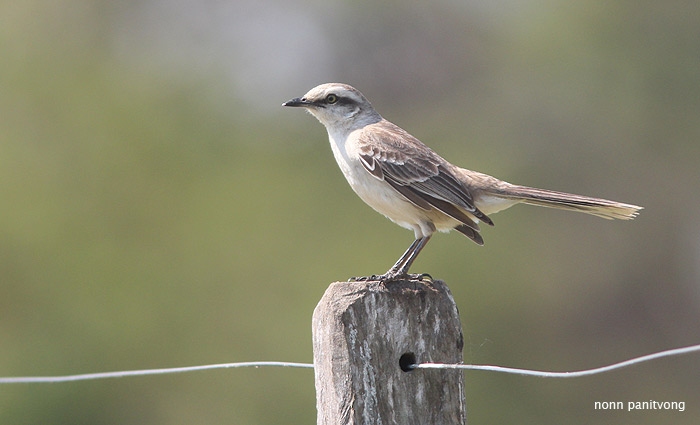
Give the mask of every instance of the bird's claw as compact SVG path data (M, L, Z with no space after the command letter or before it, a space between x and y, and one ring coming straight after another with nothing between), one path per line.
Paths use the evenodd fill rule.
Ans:
M350 277L347 282L358 282L377 281L381 281L383 276L384 275L373 275L369 276L364 276Z
M427 273L416 274L400 273L394 273L388 272L381 275L362 276L349 278L347 282L356 282L379 281L384 283L398 281L402 280L433 281L433 279L431 275Z

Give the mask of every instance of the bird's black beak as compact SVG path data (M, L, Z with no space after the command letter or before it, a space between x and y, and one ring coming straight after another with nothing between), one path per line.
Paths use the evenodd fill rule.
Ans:
M282 104L282 106L295 107L302 107L311 105L312 103L303 98L294 98Z

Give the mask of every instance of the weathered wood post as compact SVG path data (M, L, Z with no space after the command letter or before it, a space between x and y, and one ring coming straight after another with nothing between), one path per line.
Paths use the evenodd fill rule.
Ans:
M386 283L374 281L364 282L335 282L328 288L313 313L313 344L318 417L317 425L453 425L466 425L466 412L463 376L460 370L430 369L411 370L406 366L416 363L433 362L462 363L463 335L457 307L447 286L441 281L406 280Z

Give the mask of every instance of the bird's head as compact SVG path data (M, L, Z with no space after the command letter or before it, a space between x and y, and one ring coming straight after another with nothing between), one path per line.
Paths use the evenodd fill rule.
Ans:
M292 99L284 103L283 106L302 107L312 114L327 128L349 128L363 126L381 120L380 116L373 108L368 100L356 89L348 85L339 83L326 83L313 88L302 97Z

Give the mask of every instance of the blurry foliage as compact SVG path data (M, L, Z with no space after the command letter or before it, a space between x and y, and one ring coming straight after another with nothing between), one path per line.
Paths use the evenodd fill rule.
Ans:
M700 15L695 2L582 2L384 4L239 2L217 15L218 2L170 4L155 2L2 2L0 15L0 376L48 375L256 360L311 361L310 313L329 281L385 271L410 243L412 235L388 222L357 200L334 165L323 128L309 116L280 108L280 103L326 81L345 81L362 89L380 111L458 164L520 183L608 197L647 207L635 222L623 223L522 206L495 216L496 228L484 230L487 246L480 249L458 235L436 237L414 267L449 282L463 316L466 361L556 370L592 367L667 348L698 343L700 228L697 223L700 137ZM4 386L0 398L0 424L314 423L313 375L305 370L233 370L229 371L55 385ZM486 374L466 374L470 423L697 423L698 359L661 362L602 377L559 382ZM687 411L632 414L593 411L594 400L686 400ZM231 29L254 15L267 37L231 41L207 24L219 15L232 18ZM274 49L300 34L323 34L323 43L291 55L300 58L292 68ZM316 28L279 21L280 11L292 10ZM247 71L256 70L256 50L266 66L259 74L281 76L263 84ZM171 39L196 38L193 46L162 45ZM251 44L241 65L233 47ZM147 38L151 25L158 30L158 40ZM177 62L164 59L168 52L181 54ZM142 27L132 38L133 16Z

